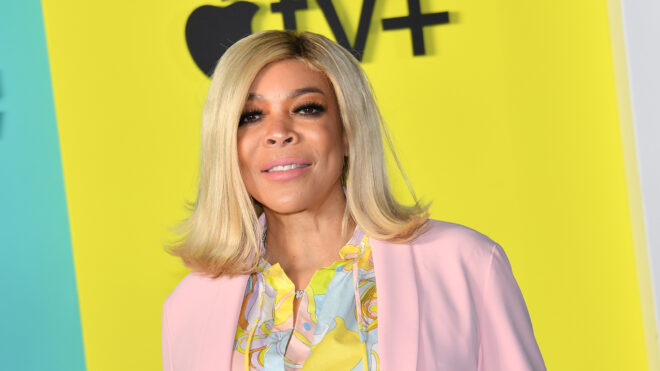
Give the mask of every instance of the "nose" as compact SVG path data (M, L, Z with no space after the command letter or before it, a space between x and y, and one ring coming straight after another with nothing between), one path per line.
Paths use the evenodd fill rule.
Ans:
M288 114L284 113L272 114L267 124L267 131L265 137L265 145L270 146L287 145L295 143L298 139L298 135L295 131L293 120Z

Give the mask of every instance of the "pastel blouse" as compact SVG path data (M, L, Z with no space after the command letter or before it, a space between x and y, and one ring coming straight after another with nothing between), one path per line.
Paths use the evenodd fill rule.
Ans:
M315 272L301 297L294 327L293 322L293 305L296 288L278 263L271 265L262 258L260 271L249 275L236 329L232 359L232 371L265 370L312 370L325 369L348 370L379 370L376 279L369 238L357 227L352 237L339 251L339 259L330 265Z

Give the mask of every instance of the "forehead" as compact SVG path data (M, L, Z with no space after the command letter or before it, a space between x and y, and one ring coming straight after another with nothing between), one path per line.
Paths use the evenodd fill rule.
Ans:
M305 63L295 59L288 59L271 63L262 68L257 75L251 85L249 91L249 95L256 95L265 97L285 95L293 91L304 89L315 88L326 94L330 94L334 95L329 81L325 74L317 70L312 68Z

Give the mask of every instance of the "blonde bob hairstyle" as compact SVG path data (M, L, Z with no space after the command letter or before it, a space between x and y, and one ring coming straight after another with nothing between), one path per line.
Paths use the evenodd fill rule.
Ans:
M365 74L357 60L341 46L323 36L308 32L274 31L259 32L238 41L225 52L214 71L203 113L201 133L201 161L197 199L191 206L191 214L179 227L178 231L182 237L169 251L182 259L190 268L212 276L243 274L256 271L259 258L261 229L257 219L263 208L249 196L241 176L237 151L237 127L251 84L260 70L270 63L287 59L296 59L327 76L336 95L342 125L348 140L349 154L343 177L347 202L342 224L345 230L351 217L370 238L402 243L412 240L423 232L428 217L427 206L422 206L416 199L408 183L408 187L416 203L414 206L404 206L395 200L390 190L381 137L385 139L397 165L401 170Z

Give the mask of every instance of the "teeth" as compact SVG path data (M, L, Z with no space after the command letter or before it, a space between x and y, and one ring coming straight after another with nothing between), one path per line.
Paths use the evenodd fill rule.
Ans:
M304 164L290 164L288 165L279 165L271 168L266 171L268 172L285 171L290 170L301 167L306 167L310 165Z

